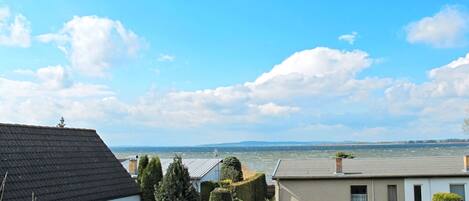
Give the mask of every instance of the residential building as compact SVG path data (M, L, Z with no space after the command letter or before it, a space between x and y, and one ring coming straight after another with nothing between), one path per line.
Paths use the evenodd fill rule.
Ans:
M134 181L94 130L90 129L62 128L9 124L0 124L0 183L4 182L4 188L0 188L0 196L4 196L2 201L18 201L31 200L34 194L35 199L44 201L51 200L89 201L98 200L140 201L140 191L135 181Z
M118 159L121 164L131 176L132 178L136 179L138 175L138 155L134 156L131 156L126 158L122 158Z
M204 181L219 181L221 177L220 176L220 171L222 159L183 159L182 162L185 167L188 168L189 174L191 178L191 182L195 189L200 192L200 184ZM161 162L164 175L168 167L173 161L173 159L161 159Z
M452 192L461 195L465 200L469 199L469 164L469 156L462 157L424 157L402 158L374 158L352 159L323 159L287 160L279 160L272 177L276 186L276 201L282 201L431 201L433 194L440 192Z

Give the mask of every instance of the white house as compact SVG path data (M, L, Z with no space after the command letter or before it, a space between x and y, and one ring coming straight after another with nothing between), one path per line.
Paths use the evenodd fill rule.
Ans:
M191 178L191 181L195 189L200 192L200 184L204 181L219 181L221 177L220 176L220 171L222 159L184 159L182 160L184 167L188 168L189 174ZM136 178L138 174L138 156L131 156L126 158L120 159L119 160L124 168L128 171L132 178ZM169 164L173 162L173 159L160 159L162 167L163 173L165 174Z
M431 201L434 194L440 192L450 192L458 194L465 200L469 200L469 156L462 157L426 157L396 158L369 158L347 159L326 159L328 158L295 160L280 160L273 174L273 179L276 184L276 195L277 201Z
M219 181L221 177L220 176L220 171L222 159L182 159L182 162L187 169L188 167L189 175L190 175L192 184L196 190L200 192L200 184L204 181ZM164 175L169 165L169 164L173 162L173 159L161 159L161 163Z

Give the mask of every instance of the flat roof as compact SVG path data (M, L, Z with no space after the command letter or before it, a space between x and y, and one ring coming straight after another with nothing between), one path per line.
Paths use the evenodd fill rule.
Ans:
M279 160L272 177L274 179L332 179L387 178L427 177L468 177L469 173L464 171L464 163L463 156L458 157L416 157L382 158L367 158L343 159L343 174L335 174L335 159L331 158L327 158Z

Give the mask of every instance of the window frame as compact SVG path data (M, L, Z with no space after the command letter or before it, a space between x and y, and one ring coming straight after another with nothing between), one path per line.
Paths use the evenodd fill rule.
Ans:
M463 186L464 192L463 201L466 201L466 183L450 183L449 186L449 191L451 194L451 186Z
M396 184L388 184L387 187L387 200L390 201L390 192L389 190L392 185L395 189L395 193L396 201L399 201L398 194L398 185Z
M413 187L413 201L420 201L424 200L422 198L422 184L414 184ZM419 187L420 195L419 194L420 200L415 199L417 198L416 193L416 187Z
M361 195L365 195L365 200L368 201L368 185L364 184L357 184L355 185L350 185L350 200L353 201L353 195ZM353 193L353 188L355 187L364 187L365 191L365 193L364 194L362 193Z

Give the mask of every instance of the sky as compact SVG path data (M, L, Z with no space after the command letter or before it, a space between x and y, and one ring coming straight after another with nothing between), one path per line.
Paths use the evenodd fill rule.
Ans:
M462 129L463 119L469 117L469 5L466 1L392 1L388 2L366 1L160 1L66 1L0 0L0 122L53 126L64 116L67 127L94 128L109 146L176 146L245 141L372 141L467 138Z

